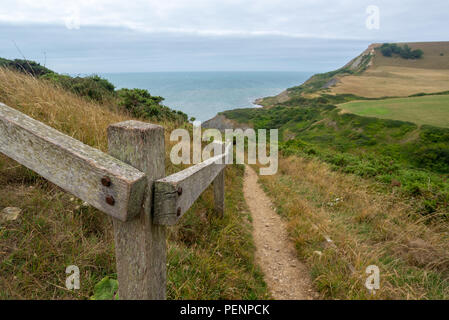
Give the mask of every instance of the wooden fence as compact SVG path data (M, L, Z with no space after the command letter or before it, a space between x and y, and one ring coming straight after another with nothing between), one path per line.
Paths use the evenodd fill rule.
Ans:
M108 126L108 155L62 133L12 108L0 103L0 152L6 155L113 218L117 269L120 299L166 299L166 226L175 225L205 189L213 182L214 186L215 208L218 215L223 215L224 207L224 176L225 160L231 151L232 145L222 146L222 153L178 173L165 177L165 149L164 128L153 124L136 121L127 121Z

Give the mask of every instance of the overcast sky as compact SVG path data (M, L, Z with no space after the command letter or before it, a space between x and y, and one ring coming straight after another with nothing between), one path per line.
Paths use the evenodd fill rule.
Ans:
M68 73L166 71L264 70L325 71L339 67L366 48L371 42L428 41L449 41L449 0L372 1L358 0L196 0L32 0L2 0L0 7L0 57L13 58L24 56L42 63L59 72Z

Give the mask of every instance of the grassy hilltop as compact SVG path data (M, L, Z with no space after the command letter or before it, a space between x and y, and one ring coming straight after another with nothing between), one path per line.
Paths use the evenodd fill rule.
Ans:
M407 45L414 50L422 50L423 54L421 58L417 59L405 59L398 55L394 55L391 57L382 55L379 44L369 47L372 53L372 63L361 75L351 75L339 78L339 82L329 90L333 94L343 94L348 93L360 96L372 98L389 97L403 97L420 93L432 93L445 91L449 91L449 42L436 42L434 43L418 43L398 44L401 45Z
M404 58L399 54L394 54L386 57L382 51L382 44L372 44L360 55L341 68L327 73L316 74L303 84L289 89L275 97L260 99L259 103L267 106L281 103L293 98L302 97L313 98L324 94L335 95L350 95L368 98L403 97L423 93L432 93L449 91L449 42L425 42L423 43L405 43L393 44L400 48L409 47L411 52L418 50L422 51L420 58Z
M279 128L280 163L278 174L260 178L261 182L277 207L279 213L289 221L289 231L296 244L298 255L309 264L318 289L327 297L342 299L362 298L395 299L449 299L449 253L449 108L449 42L375 45L336 71L315 75L303 84L289 89L277 96L257 100L265 108L229 110L219 114L235 122L258 129ZM373 263L381 269L381 288L373 298L364 288L365 268Z

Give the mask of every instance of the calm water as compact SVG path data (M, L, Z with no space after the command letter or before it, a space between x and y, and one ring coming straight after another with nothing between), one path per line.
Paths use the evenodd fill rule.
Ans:
M135 73L101 74L119 88L135 88L148 89L152 95L161 96L165 98L164 104L174 109L180 110L199 120L204 121L213 117L219 112L230 109L250 107L256 107L253 103L255 99L263 97L275 95L290 87L299 85L309 78L312 74L307 72L159 72L155 73Z

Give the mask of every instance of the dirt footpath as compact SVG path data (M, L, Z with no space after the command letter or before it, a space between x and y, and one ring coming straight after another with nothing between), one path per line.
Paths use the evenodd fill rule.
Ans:
M245 166L244 189L244 195L253 219L253 235L256 247L256 260L263 271L265 275L265 280L273 297L278 300L309 300L318 298L318 294L313 289L309 273L305 265L297 259L293 243L289 240L285 223L281 218L271 207L271 202L258 183L258 176L251 167Z

